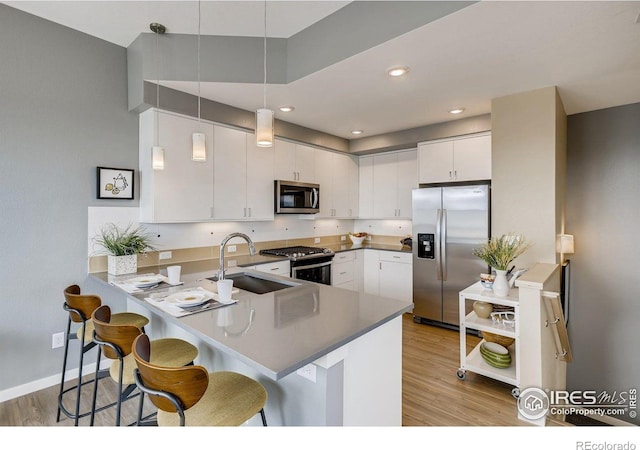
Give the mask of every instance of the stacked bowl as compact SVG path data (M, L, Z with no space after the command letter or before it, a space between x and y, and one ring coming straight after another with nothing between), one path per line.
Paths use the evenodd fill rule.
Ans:
M494 342L485 342L480 345L480 353L484 360L490 365L497 368L508 368L511 364L511 356L507 348Z

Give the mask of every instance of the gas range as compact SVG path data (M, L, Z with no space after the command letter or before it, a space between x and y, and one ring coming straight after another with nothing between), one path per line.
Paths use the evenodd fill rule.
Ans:
M259 253L262 255L286 257L292 261L296 261L324 257L333 257L335 253L331 250L326 248L322 248L303 246L293 246L291 247L287 247L261 250Z

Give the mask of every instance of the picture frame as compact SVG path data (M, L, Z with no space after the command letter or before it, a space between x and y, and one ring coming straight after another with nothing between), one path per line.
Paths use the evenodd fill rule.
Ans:
M105 167L97 167L97 198L101 199L134 200L134 177L135 171L132 169L128 169Z

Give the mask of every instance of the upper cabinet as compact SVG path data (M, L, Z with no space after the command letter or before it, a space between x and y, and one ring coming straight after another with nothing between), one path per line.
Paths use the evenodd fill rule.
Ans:
M472 181L491 179L491 134L484 134L465 138L419 143L418 148L419 183L423 184Z
M410 219L412 214L411 191L418 186L416 165L417 155L416 150L410 150L363 157L360 158L359 184L360 202L359 218L385 219Z
M356 218L358 214L358 163L356 158L349 155L323 150L315 150L314 166L315 170L315 183L320 184L320 211L316 217L321 218Z
M139 115L139 138L140 202L140 222L189 222L211 220L213 201L213 124L195 119L171 113L149 109ZM192 136L195 131L205 133L207 158L205 162L192 162ZM151 163L152 148L155 144L156 138L159 146L164 147L165 169L153 171Z
M277 139L275 141L275 149L274 154L275 162L274 171L275 179L279 180L307 182L311 183L315 182L315 148Z
M214 128L214 157L213 167L214 195L213 218L217 220L272 220L274 216L273 197L274 181L274 155L273 148L260 148L255 145L255 134L217 125Z

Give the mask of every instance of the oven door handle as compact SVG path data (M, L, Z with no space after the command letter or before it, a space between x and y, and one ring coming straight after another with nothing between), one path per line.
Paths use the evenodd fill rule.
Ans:
M329 261L325 262L316 264L299 266L295 266L292 268L295 275L296 271L303 270L317 268L328 266L332 265L332 261Z

